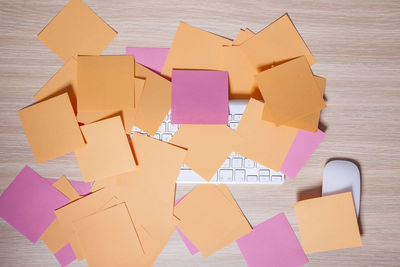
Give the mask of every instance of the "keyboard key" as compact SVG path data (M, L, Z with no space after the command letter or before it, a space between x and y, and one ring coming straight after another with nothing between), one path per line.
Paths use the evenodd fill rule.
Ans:
M224 163L222 164L221 168L229 168L230 166L230 159L228 159L230 158L226 159Z
M269 176L261 175L259 177L260 182L263 183L267 183L271 180L269 179L270 177Z
M232 182L233 180L233 170L221 169L219 173L219 181L222 182Z
M235 170L235 181L238 182L244 182L245 178L245 170L241 169L243 170Z
M162 134L161 136L161 140L165 142L169 142L171 140L172 136L171 134Z
M274 175L282 176L282 173L275 171L271 169L270 170L270 174L271 176Z
M170 123L171 125L171 123L164 120L165 126L165 133L169 133Z
M281 183L282 181L282 176L276 175L272 175L271 180L272 182Z
M254 175L248 175L247 177L247 181L250 182L258 182L258 176Z
M232 123L229 123L229 127L234 130L236 130L238 126L238 123L234 122L230 122Z
M169 125L168 123L168 132L174 133L178 130L179 126L178 124L174 124L170 123Z
M259 175L268 176L270 175L270 170L266 169L260 169L259 171Z
M243 168L243 159L241 158L233 158L232 161L232 167L235 168Z
M178 180L182 182L197 183L205 183L206 181L200 176L193 171L191 170L182 170L181 168L178 178Z
M155 133L154 138L160 140L160 134L156 134Z
M232 121L232 116L233 115L229 114L228 119L228 121Z
M161 133L166 132L166 124L167 123L163 122L158 130L158 132L160 132Z
M241 155L235 152L233 152L232 155L236 157L241 157Z
M239 122L241 120L242 114L235 114L233 117L233 121Z
M246 158L245 161L245 168L255 168L255 162L251 160Z

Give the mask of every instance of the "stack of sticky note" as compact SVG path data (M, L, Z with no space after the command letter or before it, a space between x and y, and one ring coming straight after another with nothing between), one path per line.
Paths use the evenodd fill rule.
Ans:
M0 197L0 216L33 243L35 243L41 238L58 260L60 264L64 266L75 260L75 255L64 236L54 212L57 209L85 195L90 193L90 183L71 181L71 183L64 177L57 179L44 178L29 167L25 166L16 177Z
M361 242L350 194L342 194L298 202L295 206L304 252L283 212L252 228L226 185L200 184L179 200L175 200L176 180L184 163L207 181L212 181L218 169L233 151L294 178L325 136L318 128L320 110L326 107L324 100L325 79L314 75L310 67L316 61L286 14L257 34L248 29L240 30L234 41L181 22L170 48L126 47L126 55L99 55L118 34L80 0L71 0L39 34L38 38L65 63L60 69L33 97L38 102L17 111L36 162L42 163L74 151L84 182L70 181L64 176L59 179L43 178L29 167L24 167L0 197L0 216L34 244L40 237L62 266L85 259L89 266L152 266L176 228L192 254L199 252L206 258L235 241L249 266L301 266L308 262L305 253L360 246ZM250 99L239 123L229 125L228 99ZM158 140L155 135L170 110L172 125L176 131L171 140ZM133 125L148 135L135 132L130 136Z
M325 79L314 75L309 67L316 62L287 14L256 34L248 29L239 31L238 35L234 41L181 22L178 28L162 69L161 73L171 79L171 123L183 124L170 142L189 150L184 163L206 180L212 180L218 169L230 153L236 152L274 170L282 172L293 179L324 137L324 133L318 129L320 110L326 107L323 97L325 86ZM226 94L231 99L251 99L238 125L228 125L235 131L229 131L215 125L226 126L228 118ZM134 46L126 51L134 51Z

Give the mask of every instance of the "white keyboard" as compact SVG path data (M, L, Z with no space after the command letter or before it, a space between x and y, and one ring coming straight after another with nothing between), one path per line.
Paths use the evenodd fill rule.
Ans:
M238 184L280 184L284 183L284 174L277 172L240 155L236 153L232 153L217 171L209 183ZM229 100L229 126L235 131L243 113L247 105L248 100ZM170 112L164 120L158 131L153 137L168 143L173 135L179 128L180 124L172 124L170 120ZM178 183L208 183L204 179L184 164L181 169L177 182ZM147 134L137 127L133 127L132 132L137 132Z

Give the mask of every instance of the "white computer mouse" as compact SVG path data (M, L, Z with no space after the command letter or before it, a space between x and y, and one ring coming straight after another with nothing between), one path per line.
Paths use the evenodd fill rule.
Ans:
M326 164L324 171L323 177L322 190L322 196L329 195L346 192L352 192L353 199L357 217L359 213L360 201L360 173L358 168L353 162L344 160L332 160Z

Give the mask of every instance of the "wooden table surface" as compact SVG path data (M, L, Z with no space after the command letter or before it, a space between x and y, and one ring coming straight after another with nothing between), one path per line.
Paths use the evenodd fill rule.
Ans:
M229 186L234 196L250 222L255 225L281 212L285 212L299 238L293 205L297 200L320 195L324 164L331 158L348 158L357 161L361 168L362 178L362 189L360 219L363 247L308 255L311 266L399 266L400 256L400 66L400 1L345 0L329 1L256 1L192 1L112 1L86 0L87 5L120 33L103 54L124 54L126 46L169 47L179 22L181 21L233 39L240 28L248 27L257 32L287 11L318 62L312 67L315 74L327 77L326 95L328 108L322 112L322 123L328 135L294 181L289 179L281 186L259 186L243 185ZM30 1L15 0L9 1L1 0L0 5L0 147L0 193L4 190L24 165L28 164L45 177L58 177L65 175L72 179L81 180L81 175L73 153L39 165L35 164L26 138L17 115L17 110L34 102L33 96L62 65L62 61L35 37L68 1L64 0ZM34 246L4 221L0 219L0 266L57 266L57 262L41 240ZM235 242L206 259L199 255L191 257L176 232L156 262L156 266L246 266ZM177 196L189 190L190 186L178 186ZM87 266L84 262L75 262L70 266Z

